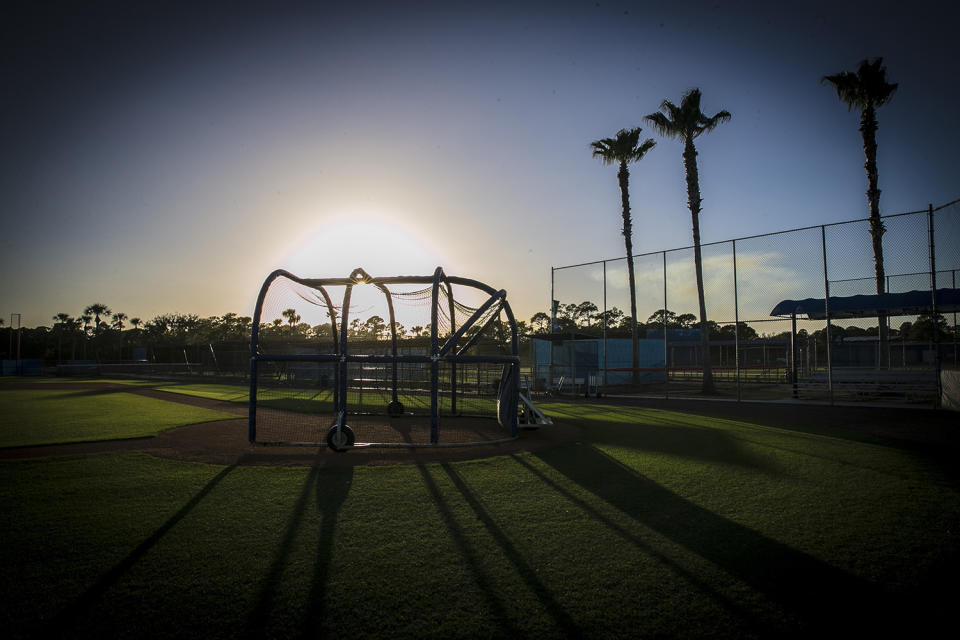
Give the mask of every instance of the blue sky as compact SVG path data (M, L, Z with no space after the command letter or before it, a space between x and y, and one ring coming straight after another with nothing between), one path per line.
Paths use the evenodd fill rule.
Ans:
M960 140L958 66L952 30L958 11L941 2L689 2L678 8L665 3L605 2L493 3L167 3L15 3L3 21L2 95L0 103L1 318L20 312L26 325L48 324L58 311L77 315L93 301L144 319L166 312L250 315L262 278L279 266L304 276L341 276L360 266L377 275L429 273L434 266L505 289L520 319L550 306L550 267L624 255L616 171L590 157L589 142L637 125L667 97L676 102L689 87L702 88L704 112L730 111L733 119L699 140L704 242L866 216L865 179L857 113L849 113L819 78L883 55L889 80L901 84L891 103L879 110L878 159L883 213L914 210L960 198L954 154ZM680 144L644 128L658 145L630 171L635 253L691 244Z

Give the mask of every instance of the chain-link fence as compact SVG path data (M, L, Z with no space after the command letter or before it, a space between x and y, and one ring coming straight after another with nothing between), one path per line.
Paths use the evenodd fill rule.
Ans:
M711 381L715 395L747 400L809 399L834 402L936 403L940 395L940 370L958 367L960 292L960 199L939 207L882 217L882 255L874 255L873 233L868 219L791 230L701 245L702 294L706 325L702 321L693 247L644 254L632 258L637 344L634 357L629 265L625 258L552 268L551 330L534 336L533 388L555 393L626 393L665 397L703 393Z

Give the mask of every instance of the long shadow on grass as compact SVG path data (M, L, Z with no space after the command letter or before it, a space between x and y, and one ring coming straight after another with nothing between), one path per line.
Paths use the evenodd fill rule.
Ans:
M353 467L327 469L322 471L318 464L310 469L288 519L283 537L274 555L270 568L261 583L257 599L245 626L245 634L249 637L266 637L277 591L282 582L284 570L307 511L311 492L316 491L317 509L322 519L312 582L307 602L308 611L305 623L308 636L319 634L324 612L325 592L332 554L334 532L338 513L348 494L353 474Z
M111 395L119 393L129 393L133 388L115 387L117 388L108 388L81 389L73 391L57 391L55 395L42 400L61 400L67 398L92 397L98 396Z
M763 470L773 474L778 471L764 458L744 449L742 439L709 424L709 418L698 416L686 416L675 412L630 408L625 411L621 407L605 406L590 407L593 414L606 413L608 417L601 420L589 420L586 416L560 411L552 412L563 414L566 420L583 425L589 438L595 442L603 442L709 462L716 462ZM608 419L615 416L616 420Z
M960 465L956 464L958 452L956 448L908 441L894 441L837 427L823 428L815 427L783 426L784 416L764 422L745 416L716 417L704 412L694 412L685 408L683 412L653 408L597 405L589 408L592 412L606 415L602 421L589 421L579 413L558 411L571 421L583 423L592 440L696 459L757 468L769 473L779 473L778 468L770 463L767 457L754 454L744 448L746 444L808 457L820 458L832 463L837 461L835 457L819 455L807 444L813 438L828 437L827 442L841 439L896 448L916 457L919 464L929 468L931 473L954 485L960 485ZM885 469L855 463L848 458L844 463L879 473L890 473ZM754 438L757 433L777 434L777 438ZM812 424L817 418L808 412L803 414ZM725 408L724 403L708 403L714 405ZM934 416L931 411L920 417ZM779 406L770 411L782 411Z
M324 635L321 625L326 613L326 591L333 552L334 535L338 518L338 514L348 496L353 476L353 467L327 469L318 477L316 501L321 520L313 576L307 601L307 613L304 623L304 637L320 637Z
M474 576L475 583L485 599L494 619L501 626L498 630L505 637L520 637L520 632L510 622L509 615L498 595L498 590L484 568L485 564L482 558L472 547L466 534L458 523L448 503L425 465L419 464L418 469L448 531L461 556L469 566Z
M776 474L776 469L765 459L746 450L740 440L720 429L702 426L692 426L679 420L667 421L661 419L654 423L647 422L633 423L605 423L601 429L595 430L593 440L603 442L708 462L715 462L762 470Z
M845 629L861 633L881 623L876 620L888 604L879 590L869 583L804 553L694 504L591 446L574 446L554 449L536 454L538 458L584 488L641 523L716 565L780 605L785 610L801 620L802 632L827 631L838 633Z
M49 636L56 637L67 635L85 613L95 606L107 590L125 574L178 523L188 514L231 472L235 469L236 464L225 468L208 482L202 489L152 534L142 542L121 561L97 580L94 584L58 615L54 619L50 625Z
M752 620L749 612L746 608L715 588L697 575L658 550L643 539L603 514L593 505L572 493L550 478L521 456L512 454L511 458L540 481L589 515L595 520L613 531L628 543L633 545L642 553L652 557L706 596L716 601L739 618L750 629L751 633L769 637L776 631L771 628L764 628L760 621Z
M443 463L442 467L468 504L513 565L521 578L541 603L548 614L553 618L565 637L572 638L582 637L583 633L572 618L537 576L535 570L528 563L480 502L457 472L455 468L448 463Z

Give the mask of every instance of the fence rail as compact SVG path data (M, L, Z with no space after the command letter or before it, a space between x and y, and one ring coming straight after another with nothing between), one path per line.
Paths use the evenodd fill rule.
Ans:
M937 405L941 368L960 366L956 294L960 264L960 199L937 207L883 216L882 259L875 258L868 218L754 235L701 245L707 324L700 323L693 246L634 255L638 334L643 342L635 376L632 356L629 287L626 258L606 259L551 268L550 334L534 338L533 387L551 391L650 394L666 396L699 392L705 359L699 331L710 333L708 354L718 395L739 399L821 399L831 402L889 402ZM771 315L780 301L820 300L821 312ZM910 305L895 308L890 294L911 294Z

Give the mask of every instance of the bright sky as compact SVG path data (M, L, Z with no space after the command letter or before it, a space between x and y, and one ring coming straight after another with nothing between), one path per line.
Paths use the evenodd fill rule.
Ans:
M616 170L590 157L589 142L640 125L659 145L630 170L636 254L691 244L680 143L658 138L642 118L693 86L701 88L705 113L729 110L733 119L699 140L703 242L866 216L865 177L857 113L848 113L821 76L855 68L860 59L884 56L889 81L901 84L891 103L879 110L878 158L883 213L920 209L960 197L955 151L960 143L959 94L954 3L928 2L597 2L446 2L249 3L19 2L20 10L3 9L0 109L1 318L22 312L24 325L48 324L58 311L75 315L94 301L145 320L167 312L251 315L262 279L279 266L305 277L345 276L358 265L375 275L429 274L435 266L506 290L519 319L550 305L550 267L624 255Z

